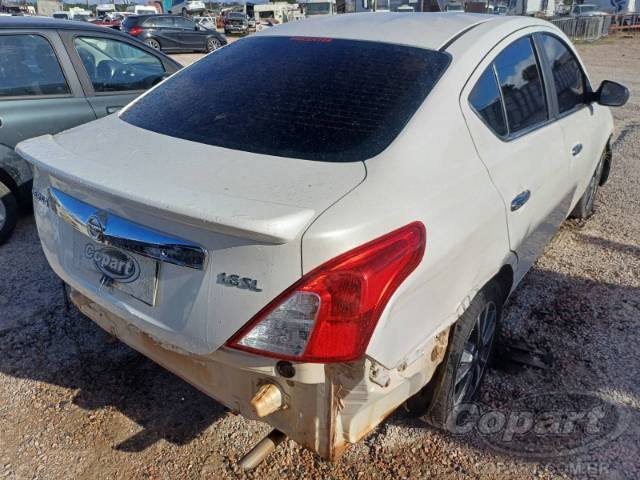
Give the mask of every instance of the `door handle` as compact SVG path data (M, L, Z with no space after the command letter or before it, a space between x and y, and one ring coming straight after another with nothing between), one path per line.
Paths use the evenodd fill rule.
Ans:
M108 106L110 107L106 107L107 114L110 114L118 112L120 109L121 111L122 106Z
M512 212L517 210L521 208L524 204L526 204L529 199L531 195L531 194L530 190L525 190L519 194L512 200L511 205L511 210Z
M583 149L583 145L580 143L576 143L572 148L571 152L573 156L577 156L582 150Z

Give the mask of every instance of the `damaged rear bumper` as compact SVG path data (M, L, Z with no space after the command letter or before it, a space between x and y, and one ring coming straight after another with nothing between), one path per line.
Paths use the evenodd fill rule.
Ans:
M419 391L427 382L442 359L446 348L447 331L443 332L426 344L422 354L409 365L402 365L396 369L388 370L367 358L355 362L330 364L294 363L285 378L279 372L277 360L224 348L208 355L195 355L158 342L144 332L116 316L72 288L70 298L80 311L108 332L232 410L248 418L264 421L305 447L330 460L336 460L349 444L357 442L374 428L408 398ZM282 399L281 406L275 411L260 418L252 402L266 385L274 385L280 392Z

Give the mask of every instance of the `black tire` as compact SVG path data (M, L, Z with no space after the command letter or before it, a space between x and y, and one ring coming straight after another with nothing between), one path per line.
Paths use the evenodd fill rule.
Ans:
M432 379L422 391L407 401L405 407L412 415L421 416L428 423L438 428L451 431L453 426L448 424L450 416L456 409L460 405L471 402L476 396L492 354L497 336L500 329L504 297L500 287L496 282L491 282L478 293L469 306L459 319L451 328L449 335L449 341L444 359L437 369ZM490 311L494 313L493 329L485 334L486 345L482 350L482 361L476 369L475 364L471 364L469 370L475 377L464 392L458 387L462 387L461 382L456 382L458 373L462 374L463 354L468 358L468 345L477 340L477 327L479 315Z
M585 191L580 199L570 214L570 218L587 219L592 215L594 210L594 202L601 180L606 157L606 150L602 155Z
M208 37L206 43L205 48L205 52L209 53L210 52L214 51L222 47L222 42L218 39L214 37Z
M4 183L0 182L0 245L6 242L15 228L17 221L19 212L17 199L11 191Z
M186 18L189 18L188 13L186 8L183 8L182 11L182 16Z

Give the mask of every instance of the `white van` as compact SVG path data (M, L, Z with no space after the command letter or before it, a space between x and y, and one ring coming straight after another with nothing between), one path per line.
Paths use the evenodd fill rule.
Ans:
M146 5L131 5L126 8L126 11L138 15L142 15L157 14L159 13L154 6Z

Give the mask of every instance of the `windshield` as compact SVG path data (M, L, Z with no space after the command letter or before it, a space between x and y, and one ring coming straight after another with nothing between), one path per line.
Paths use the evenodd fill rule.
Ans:
M377 11L384 10L390 10L390 0L377 0L376 3L376 9Z
M401 131L424 100L448 65L451 58L447 54L425 49L375 42L309 37L249 37L217 51L168 79L159 87L150 91L122 113L121 118L130 124L166 135L211 145L250 152L311 160L342 162L366 160L382 152Z
M462 11L463 9L461 5L460 5L451 4L447 5L447 11Z
M68 18L68 14L64 13L54 13L52 16L53 18L58 19L66 19Z
M331 3L327 2L321 3L306 3L306 16L319 15L327 15L331 13Z
M596 10L596 6L592 5L582 5L581 7L581 11L584 12L589 12L594 11Z

